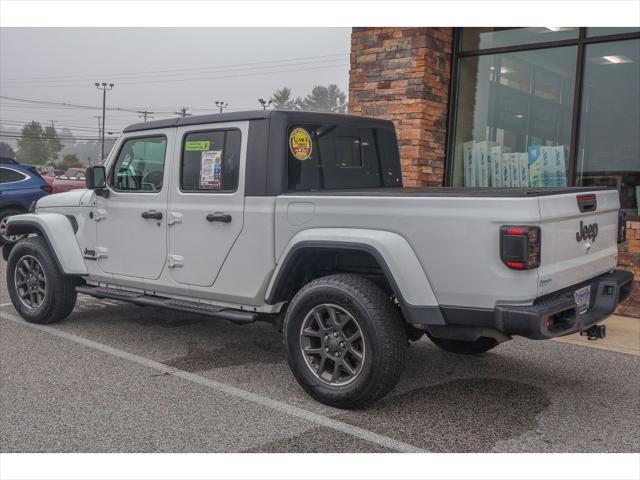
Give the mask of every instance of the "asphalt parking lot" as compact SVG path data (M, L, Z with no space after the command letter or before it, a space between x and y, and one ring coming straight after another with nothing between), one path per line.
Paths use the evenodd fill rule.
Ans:
M396 389L383 400L365 410L345 411L320 405L306 396L287 369L281 336L267 324L237 326L203 317L81 297L74 313L62 323L38 328L22 322L9 303L5 280L5 263L0 262L0 451L6 452L376 452L401 451L464 452L639 452L640 384L639 356L564 343L515 339L479 357L465 357L443 352L425 338L411 345L407 369Z

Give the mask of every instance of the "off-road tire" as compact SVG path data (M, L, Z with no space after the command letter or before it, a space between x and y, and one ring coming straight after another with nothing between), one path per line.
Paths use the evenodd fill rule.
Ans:
M382 397L394 388L406 364L408 342L403 320L398 310L381 288L369 280L354 274L337 274L316 279L302 287L290 302L284 321L284 338L288 364L298 382L307 393L319 402L339 408L363 407ZM332 385L321 380L312 371L301 349L302 341L302 327L308 315L316 308L325 304L331 304L347 311L357 323L361 330L365 351L359 373L351 382L345 385Z
M474 341L469 341L446 339L434 337L427 333L427 335L433 343L445 351L458 354L471 355L475 355L484 353L494 348L499 345L498 341L492 338L486 337L480 337Z
M25 213L24 211L13 208L8 208L0 210L0 226L4 225L5 219L11 216L15 215L19 215ZM8 244L9 245L13 245L19 241L24 236L17 236L16 240L12 240L5 238L2 234L2 227L0 227L0 245Z
M6 282L10 297L16 311L27 321L31 323L44 324L59 322L65 318L72 312L76 302L77 294L75 287L78 279L66 275L62 272L47 244L43 238L36 236L20 240L12 249L7 263L6 276ZM46 278L45 289L46 293L41 304L34 308L29 308L21 301L15 280L16 271L19 261L26 256L35 257L41 266Z

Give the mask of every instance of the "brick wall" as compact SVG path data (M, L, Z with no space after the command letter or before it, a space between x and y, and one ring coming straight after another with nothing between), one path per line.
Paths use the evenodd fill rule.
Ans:
M349 91L349 113L388 119L394 122L397 130L402 162L404 186L442 185L444 174L444 163L447 123L447 108L450 78L453 35L453 28L354 28L351 40L351 65Z
M620 247L619 266L634 273L635 277L634 286L630 298L618 307L618 314L640 318L640 222L636 221L631 221L627 223L627 242Z

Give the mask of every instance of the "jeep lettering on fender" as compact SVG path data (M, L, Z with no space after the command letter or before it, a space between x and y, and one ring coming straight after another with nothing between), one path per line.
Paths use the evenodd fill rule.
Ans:
M594 223L589 225L584 225L582 220L580 224L578 232L576 234L576 239L578 243L585 240L589 240L594 241L597 236L598 232L598 224Z

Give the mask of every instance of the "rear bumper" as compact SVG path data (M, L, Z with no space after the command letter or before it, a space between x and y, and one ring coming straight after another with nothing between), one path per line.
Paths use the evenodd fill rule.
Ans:
M623 270L616 270L581 283L536 299L532 305L526 306L500 305L494 310L479 310L450 308L442 307L447 326L431 327L436 335L438 330L445 336L449 336L446 330L459 331L465 337L473 336L477 338L478 332L474 336L470 330L479 332L488 329L510 336L516 335L534 339L547 339L567 335L585 330L613 313L617 305L629 296L634 274ZM576 289L591 285L590 307L584 314L580 313L573 295Z

